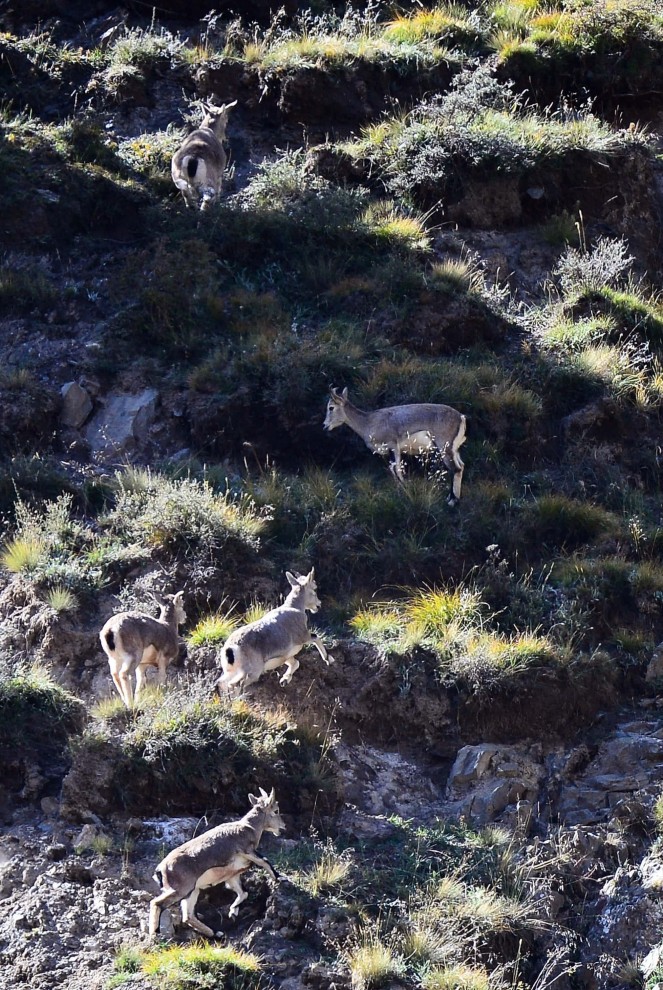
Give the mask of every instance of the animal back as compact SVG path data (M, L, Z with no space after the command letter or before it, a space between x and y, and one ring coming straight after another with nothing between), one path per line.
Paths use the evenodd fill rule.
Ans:
M255 652L265 659L280 655L283 650L298 642L303 643L307 638L307 626L305 613L297 609L281 607L268 613L260 619L233 634L231 646L240 647L243 653Z

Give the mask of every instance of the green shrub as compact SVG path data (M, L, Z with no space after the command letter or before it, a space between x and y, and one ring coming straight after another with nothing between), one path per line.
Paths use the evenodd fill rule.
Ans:
M360 140L342 145L345 152L376 170L389 192L428 206L451 192L461 171L482 174L499 172L519 175L550 162L560 161L570 151L607 151L620 147L633 138L611 130L598 118L589 113L567 120L523 106L511 84L498 82L485 64L473 70L461 72L454 80L449 94L421 102L408 113L366 128Z
M117 492L114 508L105 518L105 524L114 536L125 541L132 541L172 553L202 550L212 557L233 545L255 551L259 545L259 536L265 526L268 513L257 511L249 498L216 493L206 480L199 481L191 478L171 479L157 473L147 472L142 486L137 488L131 475L116 474Z

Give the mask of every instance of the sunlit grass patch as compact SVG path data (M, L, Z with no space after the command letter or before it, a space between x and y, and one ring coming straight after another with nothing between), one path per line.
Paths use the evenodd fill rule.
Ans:
M63 584L57 584L47 591L44 596L45 600L50 607L57 613L75 610L78 606L78 600L75 594Z
M101 699L94 703L90 711L92 718L102 721L112 721L127 714L128 710L122 699L117 695Z
M366 929L356 939L354 943L346 948L344 955L351 977L352 987L356 990L368 990L382 986L391 979L399 976L404 970L404 961L387 942L381 939L379 932Z
M426 636L434 637L443 633L452 622L456 623L471 624L480 620L482 612L482 605L478 591L462 588L449 591L435 588L418 592L408 600L404 610L406 622Z
M379 645L389 643L393 648L406 650L424 642L434 648L446 648L450 640L454 640L462 629L481 622L483 608L478 592L472 589L460 588L447 590L432 588L416 592L404 600L378 603L359 610L350 620L350 626L357 635Z
M600 315L576 320L563 317L553 322L543 330L542 337L543 343L547 346L567 350L579 350L590 344L603 340L615 334L617 330L617 323L613 317Z
M425 219L421 216L406 213L393 200L384 200L370 203L361 216L361 222L377 237L412 250L423 252L430 251L430 238L425 225Z
M18 574L32 572L42 563L47 549L44 541L36 537L16 537L8 542L5 546L0 557L3 566L12 573Z
M434 288L470 293L481 289L484 283L484 275L474 262L459 258L448 258L442 261L435 262L426 273L425 279L427 284Z
M439 964L456 955L458 948L458 942L451 931L443 934L436 930L436 925L426 926L424 919L415 919L402 941L402 948L405 958L416 965Z
M222 984L227 990L256 990L263 985L261 961L257 956L247 951L229 946L218 946L200 943L187 945L160 946L147 950L126 947L116 956L115 967L117 974L142 973L156 990L201 990ZM122 986L117 979L114 986Z
M384 36L387 40L401 44L405 43L414 45L428 39L433 39L447 44L470 43L478 41L480 36L479 18L468 13L467 9L458 4L449 3L437 5L431 9L420 9L411 14L400 14L384 27Z
M483 969L460 963L453 965L441 967L436 966L426 970L422 978L422 990L491 990L493 985L489 973Z
M477 634L470 633L453 644L453 654L447 662L452 673L477 690L482 687L487 687L502 678L521 674L534 667L543 666L553 666L565 663L570 654L547 637L530 633L514 633L510 637L484 631Z
M339 852L329 840L318 853L312 866L304 870L302 877L303 885L315 897L330 891L341 889L349 878L351 874L353 865L351 855L346 852Z
M187 637L187 642L192 646L196 647L224 642L238 625L238 618L231 609L228 613L219 613L203 617L196 625Z

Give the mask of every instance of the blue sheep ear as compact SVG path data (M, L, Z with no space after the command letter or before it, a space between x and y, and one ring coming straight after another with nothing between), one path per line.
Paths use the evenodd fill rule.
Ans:
M299 582L295 575L288 571L286 571L286 577L291 586L291 587L295 588L299 587Z
M248 797L251 806L255 806L259 802L259 798L252 794L249 794Z
M343 390L342 394L342 398L347 401L348 399L348 389L346 386Z

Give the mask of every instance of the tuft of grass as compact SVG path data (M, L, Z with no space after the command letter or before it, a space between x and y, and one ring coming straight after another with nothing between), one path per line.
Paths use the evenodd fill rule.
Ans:
M37 537L31 536L17 537L6 544L0 559L4 567L12 573L18 574L31 572L37 569L45 557L46 547L45 542Z
M201 990L215 986L222 986L228 990L258 990L263 984L262 968L259 957L247 951L229 946L216 946L197 942L189 945L160 946L150 950L141 950L128 947L121 950L115 961L116 974L143 974L152 986L161 990Z
M238 625L237 617L233 615L232 610L227 613L218 613L202 618L187 637L187 642L193 647L223 643Z
M471 293L480 290L484 284L483 272L478 268L476 264L466 259L456 258L448 258L443 261L434 263L426 274L426 283L432 287L446 291Z
M371 202L366 208L360 218L360 222L368 228L376 237L410 250L425 253L431 251L430 237L426 229L424 217L420 215L408 214L392 200Z
M409 14L400 14L385 26L383 35L386 40L403 45L418 45L427 40L432 40L450 45L462 44L471 45L480 39L480 31L478 19L468 13L467 9L459 4L449 3L441 3L430 9L421 9Z
M93 719L97 719L101 721L112 721L120 716L124 716L127 712L127 708L122 700L119 696L115 695L97 701L91 708L90 713Z
M486 970L460 963L455 965L441 967L433 967L425 971L422 980L422 990L489 990L492 986L490 976Z
M343 887L344 883L350 876L352 869L352 860L347 853L338 851L330 840L322 849L312 867L305 871L303 878L304 887L313 895L317 897L327 892Z
M358 611L351 619L349 624L356 634L378 644L388 642L396 649L406 650L423 643L439 648L458 635L461 629L481 621L483 607L478 592L463 587L449 590L433 588L416 592L404 600L379 603Z
M350 972L352 987L356 990L368 990L383 986L391 979L400 976L404 971L404 961L392 948L381 939L378 932L366 929L359 935L354 943L346 949L344 954L346 963Z
M78 606L78 600L75 594L63 584L57 584L46 592L44 597L47 604L57 613L69 611L74 611Z
M113 849L113 839L109 836L101 833L92 836L87 842L75 847L75 852L79 855L83 853L88 852L98 856L106 856L110 854Z
M619 521L615 515L598 506L570 499L563 495L553 494L542 496L526 509L526 524L532 537L540 543L573 549L592 542L606 534L618 534L620 530Z

